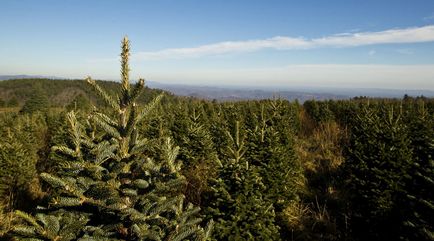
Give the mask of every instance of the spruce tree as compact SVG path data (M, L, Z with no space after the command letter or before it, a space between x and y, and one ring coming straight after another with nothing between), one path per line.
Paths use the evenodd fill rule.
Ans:
M0 126L0 137L2 141L0 143L0 202L5 201L7 210L12 210L18 208L28 209L31 205L30 201L36 198L39 193L37 177L37 164L39 157L39 151L44 144L44 138L46 134L46 123L43 115L33 114L35 115L20 115L12 114L12 115L2 115L3 126Z
M198 225L202 221L198 216L199 208L186 204L180 190L186 179L180 173L181 163L176 160L179 148L173 146L169 138L165 141L159 161L143 154L149 140L140 136L136 125L157 105L161 95L140 110L135 101L144 87L144 79L139 80L134 87L129 84L129 63L130 47L127 37L122 40L121 73L122 78L120 95L117 100L108 94L89 76L87 81L111 109L114 117L96 110L87 120L79 120L73 111L66 116L70 126L71 146L54 146L53 150L64 156L64 160L60 164L58 174L42 173L41 178L50 185L53 190L50 202L48 206L38 208L34 216L18 211L17 214L28 224L15 227L12 234L23 240L191 240L204 240L210 235L211 225L204 229Z
M402 114L392 107L382 104L378 107L374 106L366 106L357 116L357 124L352 127L350 140L346 150L346 161L343 166L343 171L347 178L346 187L349 192L352 212L352 228L359 240L383 240L388 239L395 240L400 236L396 229L400 227L401 219L396 201L398 193L405 188L405 184L412 159L412 153L408 131L402 120Z
M16 97L12 97L7 103L7 107L15 107L19 106L19 103Z
M249 136L248 150L245 157L253 164L258 166L266 188L265 197L273 203L277 211L280 212L292 201L297 201L298 197L297 195L299 184L302 180L302 171L301 166L295 155L293 144L293 135L292 124L289 116L280 112L287 107L283 105L282 100L274 100L260 105L259 112L251 119L256 119L257 123L253 128L248 130Z
M72 110L76 111L78 110L82 110L85 112L91 111L92 105L89 99L82 94L78 94L66 107L66 109L70 111Z
M244 141L244 135L240 134L239 122L236 122L236 126L233 133L226 132L230 140L230 144L225 151L227 158L220 162L217 172L217 177L212 179L210 185L211 191L207 194L206 211L208 217L212 217L215 221L215 229L213 233L214 240L279 240L279 228L275 224L274 220L275 216L273 204L265 200L262 193L265 191L265 186L262 181L260 174L257 168L249 163L244 157L246 151L246 147Z
M417 104L415 111L407 111L408 119L407 123L409 127L409 137L411 141L410 145L413 150L413 159L407 175L408 177L405 184L405 188L400 191L397 201L403 222L404 227L400 231L402 240L415 240L426 241L434 239L434 223L431 221L434 216L434 194L432 191L434 187L434 115L429 113L426 109L424 102Z
M11 210L19 206L19 203L26 195L29 184L36 175L36 170L35 166L36 162L35 153L31 153L31 151L27 149L17 140L16 136L12 136L4 137L0 145L0 203L4 203L6 209Z
M197 166L198 164L209 163L213 163L216 157L216 153L214 149L214 145L210 134L207 127L203 124L207 122L202 120L202 114L197 110L193 108L192 114L188 117L187 122L187 130L185 134L181 138L181 147L184 147L180 154L180 159L184 161L188 166Z
M1 98L0 99L0 107L2 108L6 106L6 102Z
M196 107L201 107L199 104L192 110L192 114L186 120L187 127L186 128L187 132L181 136L180 145L182 149L179 157L186 165L184 171L188 184L185 194L188 200L196 204L201 204L202 193L207 187L207 180L212 174L215 167L215 163L217 156L211 136L206 125L207 121L204 121L203 113L200 114Z
M30 98L26 101L24 105L20 111L20 113L24 113L29 114L39 111L43 112L47 111L49 107L49 103L48 98L46 94L40 87L36 87Z

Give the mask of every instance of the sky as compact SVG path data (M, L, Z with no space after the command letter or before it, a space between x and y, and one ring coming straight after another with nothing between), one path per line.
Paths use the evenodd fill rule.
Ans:
M145 0L141 1L101 0L69 0L59 1L1 0L0 5L0 75L11 75L20 74L54 76L69 78L83 78L87 76L97 79L116 80L120 79L119 68L120 40L127 35L131 42L131 76L135 79L140 77L156 82L216 86L258 86L282 88L307 87L417 89L434 90L434 0L330 0L326 1L310 0L296 1L284 0Z

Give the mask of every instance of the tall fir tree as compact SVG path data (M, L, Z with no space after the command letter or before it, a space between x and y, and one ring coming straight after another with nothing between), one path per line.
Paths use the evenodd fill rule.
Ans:
M346 187L350 197L352 213L351 220L354 236L361 240L397 240L400 233L395 231L401 226L401 219L396 201L398 193L405 188L405 184L412 159L412 153L408 131L402 120L402 113L391 106L380 104L376 106L366 106L357 116L357 122L351 130L351 136L346 151L346 161L343 166L344 172L347 176Z
M293 137L292 122L288 113L282 113L282 109L288 108L284 105L282 100L272 100L266 103L261 103L259 107L259 113L255 114L254 118L257 122L254 127L248 130L249 136L248 150L245 157L253 164L258 166L266 188L265 197L275 205L276 210L280 212L292 201L298 201L298 188L301 181L302 183L302 170L301 165L297 159L293 146Z
M28 114L40 111L41 112L45 112L47 111L49 107L49 103L48 98L44 90L39 87L36 87L35 90L30 97L25 103L21 110L20 109L20 113L26 113Z
M434 223L431 221L434 216L434 194L432 191L434 188L434 115L429 113L425 107L425 103L421 102L416 104L414 111L410 110L407 113L407 123L409 131L410 146L413 150L413 157L411 165L408 172L404 190L400 191L397 201L403 222L404 227L400 229L401 237L402 240L416 240L425 241L434 240Z
M0 137L2 141L0 143L0 201L4 201L7 210L13 210L19 208L28 210L31 206L31 200L37 199L39 194L39 184L37 178L37 165L39 158L39 150L45 144L44 141L47 130L45 120L45 116L40 114L26 115L18 115L15 114L7 116L3 116L3 126L0 127Z
M19 207L20 200L26 199L26 195L28 192L29 185L36 176L36 161L35 152L32 152L26 148L16 138L16 136L10 136L5 138L4 137L0 145L0 203L4 203L7 210L12 210L15 208Z
M236 122L235 130L231 133L227 133L230 140L230 144L225 151L227 158L220 162L220 166L217 171L217 177L212 179L210 186L211 190L207 196L206 209L205 209L207 216L215 219L215 228L213 238L215 240L280 240L279 229L275 224L275 214L273 204L264 199L263 194L265 190L265 186L262 181L260 174L257 168L249 163L244 157L246 151L246 147L244 141L244 135L240 133L239 122Z
M114 99L101 88L95 81L88 77L87 81L111 109L113 117L96 110L86 121L79 121L75 113L69 112L67 118L70 126L71 146L54 146L53 150L64 156L57 174L42 173L41 178L49 184L53 190L50 205L38 209L33 216L20 211L16 213L28 224L15 227L11 234L23 240L189 240L205 240L210 234L212 223L205 229L198 225L202 221L198 216L199 208L186 203L180 191L186 179L180 173L181 163L176 160L179 148L173 146L169 138L165 142L159 160L154 160L144 154L148 140L140 136L136 125L151 112L161 98L161 95L139 110L135 101L144 87L144 79L139 80L133 88L129 80L129 63L130 49L129 40L125 37L122 42L121 65L121 89L119 99Z
M181 138L180 145L182 149L180 153L180 159L186 164L185 175L187 177L188 185L185 192L188 199L192 202L200 205L201 201L202 193L207 187L207 180L212 174L217 156L211 136L205 123L208 123L204 119L203 114L195 107L187 120L187 132ZM201 108L201 105L196 106Z

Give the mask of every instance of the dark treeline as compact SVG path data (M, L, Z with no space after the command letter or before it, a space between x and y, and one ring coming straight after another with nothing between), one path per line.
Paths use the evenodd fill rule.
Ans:
M0 234L6 240L283 240L434 240L433 218L434 214L433 191L434 185L434 100L426 98L380 99L359 98L339 101L308 101L303 104L279 99L256 101L220 102L178 97L147 89L139 95L143 82L130 86L128 79L128 61L123 61L121 84L98 82L88 79L90 86L83 81L21 80L15 82L27 87L13 88L15 81L2 82L1 91L19 99L19 112L6 110L0 114L0 216ZM56 104L50 94L55 88L61 94L71 86L80 91ZM35 84L40 91L29 91L43 97L22 99L18 93L28 91ZM123 58L128 52L128 42L124 40Z
M101 99L97 97L96 93L89 88L85 81L81 80L69 80L47 79L17 79L15 80L6 80L0 81L0 108L15 107L15 109L21 110L24 105L34 106L35 102L44 104L39 105L35 104L36 109L47 107L56 108L63 108L72 109L76 106L80 106L81 109L89 108L90 105L104 106L105 104ZM146 87L144 90L144 94L140 96L139 102L147 102L162 92L159 90L150 89ZM114 94L119 87L119 82L105 81L96 81L109 93ZM33 107L30 110L24 109L24 111L32 111Z

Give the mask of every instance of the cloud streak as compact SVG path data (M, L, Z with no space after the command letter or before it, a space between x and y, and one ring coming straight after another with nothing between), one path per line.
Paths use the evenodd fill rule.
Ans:
M426 21L433 20L434 18L434 14L432 14L432 15L424 17L423 19Z
M196 58L235 53L245 53L259 51L267 49L282 50L307 49L331 47L337 48L344 47L352 47L381 44L392 44L413 43L430 42L434 41L434 25L428 25L428 26L399 29L392 29L383 31L373 32L345 33L318 38L308 39L300 37L296 38L292 37L278 36L272 38L242 41L228 41L188 48L172 48L149 52L140 52L133 54L133 60L148 60L171 59Z

